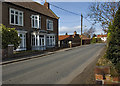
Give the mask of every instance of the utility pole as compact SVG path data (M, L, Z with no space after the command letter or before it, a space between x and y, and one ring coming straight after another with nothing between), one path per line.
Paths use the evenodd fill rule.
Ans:
M81 46L82 44L82 27L83 19L83 15L81 13Z

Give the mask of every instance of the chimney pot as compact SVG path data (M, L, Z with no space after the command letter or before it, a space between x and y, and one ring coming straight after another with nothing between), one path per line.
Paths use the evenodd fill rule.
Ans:
M49 3L47 2L45 2L44 5L48 10L49 8Z

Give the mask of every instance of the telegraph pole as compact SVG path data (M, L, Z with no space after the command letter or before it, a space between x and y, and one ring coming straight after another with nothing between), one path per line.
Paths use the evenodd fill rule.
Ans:
M83 15L81 13L81 46L82 44L82 25L83 19Z

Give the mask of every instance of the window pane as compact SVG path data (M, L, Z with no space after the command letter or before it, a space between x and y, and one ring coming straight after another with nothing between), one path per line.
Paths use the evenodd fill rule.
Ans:
M14 14L14 11L12 9L11 12L12 13Z
M19 18L20 25L22 25L22 20L23 20L21 15Z
M49 45L49 36L47 39L47 45Z
M35 20L35 27L38 27L38 22L39 21Z
M35 37L36 36L32 35L32 45L35 45Z
M50 37L50 45L52 45L52 39Z
M41 28L41 21L39 19L39 28Z
M44 37L44 35L39 35L39 37Z
M22 37L22 34L20 34L20 37Z
M38 45L38 41L37 36L36 34L36 47Z
M34 27L34 19L32 19L32 27Z
M41 47L41 38L39 38L39 44Z
M18 24L18 14L17 16L16 14L15 19L16 24Z
M47 23L47 29L49 29L49 23Z
M20 15L22 15L21 11L19 14Z
M17 11L14 13L18 15L18 12Z
M11 23L15 24L14 23L14 15L11 15Z
M37 19L37 17L34 18Z
M44 46L44 39L42 39L42 46Z

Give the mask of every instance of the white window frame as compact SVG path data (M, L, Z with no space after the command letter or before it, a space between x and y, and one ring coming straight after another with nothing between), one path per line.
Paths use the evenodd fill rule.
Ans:
M31 46L45 46L45 41L46 39L45 39L45 35L42 35L43 37L39 37L39 35L41 35L41 34L31 34ZM32 35L34 35L35 38L35 42L34 43L35 43L35 45L32 44L33 40L32 40ZM44 44L42 44L42 42L43 40L42 39L44 39ZM41 45L40 45L40 42L41 42ZM37 41L36 41L37 40ZM41 40L41 41L40 40Z
M49 30L53 31L53 20L48 19L47 18L46 23L47 30ZM48 22L49 24L49 29L48 26Z
M23 11L15 10L17 9L10 8L9 13L9 15L10 21L9 21L11 25L14 25L23 26L23 21L24 19L23 14L24 16ZM16 19L15 14L16 16L15 12L18 12L18 16L17 14L18 18L18 24L15 23ZM14 23L11 23L11 14L15 15L14 16ZM22 24L20 24L20 17L22 17ZM11 10L15 11L13 12L15 13L11 13ZM19 14L22 13L22 15Z
M17 51L26 50L26 35L27 31L25 31L17 30L18 34L19 37L21 33L22 35L23 36L19 38L21 38L22 46L23 47L20 46L21 44L19 44L18 48L14 51Z
M41 29L41 16L39 15L31 15L31 26L32 28L36 28ZM35 21L37 20L37 26L35 26ZM34 22L34 27L33 24L33 20ZM36 20L35 18L36 16L37 18Z
M55 35L50 34L46 36L48 37L47 38L48 42L47 41L47 46L55 46L56 45L55 40ZM52 39L52 44L51 42Z

